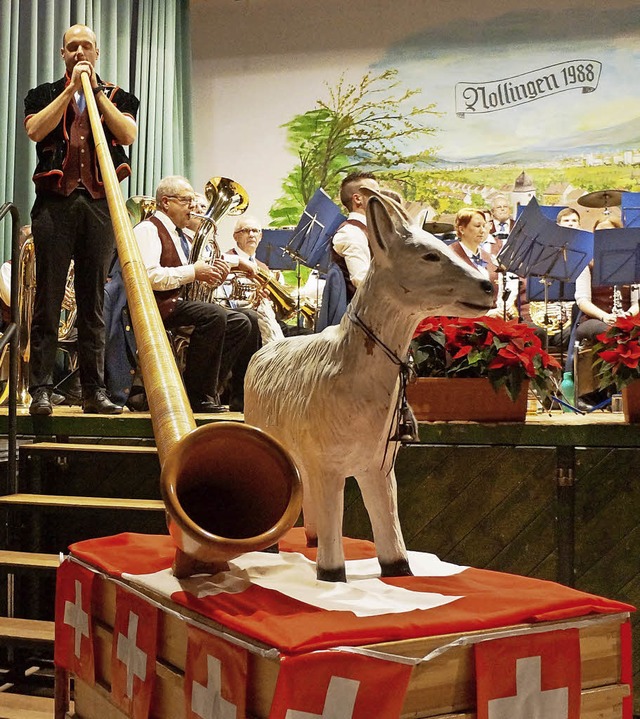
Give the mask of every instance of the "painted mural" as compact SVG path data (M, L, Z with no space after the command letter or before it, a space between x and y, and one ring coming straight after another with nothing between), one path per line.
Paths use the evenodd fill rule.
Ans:
M513 191L515 179L525 173L541 204L574 204L582 194L607 188L640 191L640 98L636 81L640 68L640 7L619 11L589 8L567 12L532 11L507 13L496 20L446 24L418 33L389 48L365 70L360 80L346 81L343 75L327 81L314 104L285 124L292 167L282 184L282 193L269 210L274 225L294 224L305 202L319 185L335 196L342 175L356 167L374 170L408 199L428 208L434 217L452 213L464 204L487 205L487 198L499 191Z

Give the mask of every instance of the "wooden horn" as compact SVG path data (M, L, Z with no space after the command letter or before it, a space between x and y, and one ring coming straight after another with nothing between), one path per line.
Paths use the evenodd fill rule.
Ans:
M292 458L279 442L259 429L235 422L212 423L197 428L137 244L108 147L88 73L81 75L99 165L104 184L145 386L161 468L161 493L167 509L167 526L177 548L173 568L176 577L185 577L197 572L217 572L227 568L229 560L245 552L264 549L275 544L282 535L295 524L301 511L302 489L299 472Z

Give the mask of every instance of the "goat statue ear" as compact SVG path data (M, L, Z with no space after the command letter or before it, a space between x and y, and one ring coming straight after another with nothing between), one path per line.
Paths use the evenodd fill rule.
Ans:
M395 238L404 236L409 232L407 219L401 211L397 208L396 203L387 200L372 192L367 205L367 224L372 256L377 256L381 252L388 255L390 242Z

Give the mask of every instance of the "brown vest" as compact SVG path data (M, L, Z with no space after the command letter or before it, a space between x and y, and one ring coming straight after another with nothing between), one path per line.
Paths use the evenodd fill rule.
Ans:
M161 242L161 248L160 265L164 267L177 267L183 264L179 256L172 238L163 223L157 217L153 216L148 219L156 228ZM175 309L181 293L181 288L159 291L154 291L161 317L164 321Z
M332 244L331 249L331 261L339 267L345 280L347 296L347 303L351 300L355 294L356 288L351 281L346 263L345 258L337 253L334 249ZM368 241L369 241L367 226L363 223L354 219L348 219L337 228L336 232L346 224L349 224L359 228L363 231Z
M63 174L61 189L63 195L68 196L80 186L88 190L93 199L100 199L105 197L104 186L97 181L98 174L97 163L97 157L90 141L92 134L89 119L89 114L87 109L80 115L75 100L66 111L75 112L75 117L70 130L68 153L63 168Z

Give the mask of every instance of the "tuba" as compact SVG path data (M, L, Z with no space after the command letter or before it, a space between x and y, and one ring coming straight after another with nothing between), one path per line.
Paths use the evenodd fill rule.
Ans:
M211 264L222 256L217 241L217 222L225 215L241 215L247 208L249 203L248 194L240 184L228 178L212 177L205 186L205 196L210 203L204 215L198 215L202 220L193 240L190 253L189 264L202 260ZM186 288L185 299L209 302L213 301L216 288L205 283L195 281Z
M17 401L19 405L26 406L30 403L31 399L28 389L29 383L29 374L31 327L34 309L36 285L36 263L34 241L29 227L20 231L25 233L18 260L18 294L17 301L20 320L19 353L17 391ZM58 341L63 342L70 339L75 328L77 313L74 286L74 264L72 259L67 276L58 332ZM8 397L8 382L0 396L0 405L6 404Z
M149 196L137 195L129 198L125 205L132 224L134 226L147 219L155 212L156 206L155 198Z

